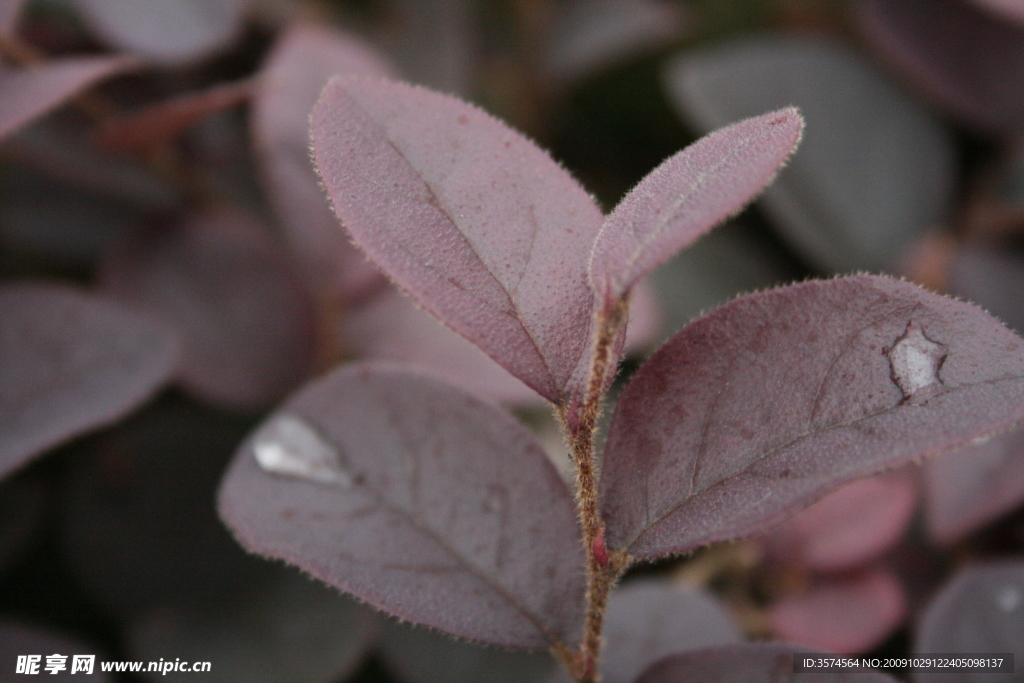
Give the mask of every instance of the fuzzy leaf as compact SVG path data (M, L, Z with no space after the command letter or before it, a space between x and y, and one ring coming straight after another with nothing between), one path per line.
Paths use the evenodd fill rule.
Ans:
M191 218L159 234L142 236L123 245L104 262L100 279L105 290L121 300L165 318L181 331L183 339L182 385L202 399L233 409L253 409L273 404L302 381L312 362L313 308L266 229L247 215L222 207Z
M653 558L768 529L844 482L964 445L972 439L1008 428L1024 419L1024 341L975 306L926 292L911 284L877 276L861 275L826 281L814 281L741 297L686 326L641 367L623 393L610 426L601 486L608 547L642 558Z
M114 422L147 400L175 372L179 347L173 331L160 322L107 301L64 286L36 283L19 283L0 287L0 416L0 477L21 466L30 458L77 435Z
M900 584L889 571L879 568L871 568L858 573L831 578L818 578L804 593L785 597L770 606L768 616L773 635L778 639L830 652L849 654L865 652L878 645L898 627L906 615L907 600Z
M581 392L587 370L593 294L587 279L586 258L603 218L595 203L573 179L533 143L475 107L453 98L404 84L357 78L336 78L327 86L311 115L314 158L338 216L360 247L418 302L547 399L560 404Z
M309 155L309 114L327 81L336 73L390 76L394 71L382 58L357 39L324 27L300 24L287 30L269 53L259 75L251 119L253 136L268 197L281 223L283 233L313 290L330 298L358 299L385 282L383 276L350 241L326 202Z
M72 0L83 19L98 37L113 47L168 64L176 64L201 58L225 47L233 40L240 29L244 0L161 0L157 2L138 2L134 0Z
M728 646L675 655L664 659L647 670L635 683L682 683L692 681L713 681L717 683L789 683L795 680L805 683L897 683L895 679L876 671L858 672L808 672L794 675L793 656L797 652L806 653L806 649L798 649L793 646L770 643L758 643Z
M619 204L607 218L595 242L590 265L591 282L606 307L611 307L628 293L637 280L656 268L748 202L768 184L799 142L804 122L796 109L788 108L743 121L713 132L671 157L646 176Z
M507 646L535 647L577 642L582 621L583 597L582 552L571 494L528 431L499 410L437 381L403 370L358 365L344 367L308 386L291 399L243 445L227 474L219 496L219 513L247 549L294 563L320 579L404 619L436 627L455 635Z
M797 106L809 124L799 152L760 201L786 240L815 266L824 270L843 272L857 269L892 270L913 236L945 219L954 180L955 150L947 133L925 110L898 89L854 51L832 39L790 36L746 37L687 52L670 62L665 73L667 91L680 113L704 133L741 118L785 106Z
M0 139L32 119L45 113L94 83L133 66L136 62L122 57L70 57L50 60L36 66L7 69L0 63Z
M923 613L914 649L914 653L1013 653L1016 674L1011 680L1020 680L1021 663L1024 659L1024 562L1017 561L975 566L962 571L937 595ZM1004 678L1005 674L930 672L926 674L916 674L914 680L923 683L980 683Z
M967 123L988 132L1017 131L1024 129L1024 25L1007 21L967 0L869 0L860 4L860 21L867 37L882 54L912 80L912 84Z
M941 543L951 543L1011 512L1024 502L1024 431L1015 431L997 435L982 443L936 457L925 464L926 517L927 529L932 538Z

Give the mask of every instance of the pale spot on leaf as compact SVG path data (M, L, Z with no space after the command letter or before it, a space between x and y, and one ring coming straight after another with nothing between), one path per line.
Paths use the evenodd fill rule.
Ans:
M948 348L927 338L922 328L912 320L908 324L903 336L898 339L889 353L893 380L900 387L906 401L918 395L921 391L934 386L941 387L942 383L938 376L938 371L947 355Z
M266 471L276 474L307 479L320 483L336 485L346 489L352 486L352 477L341 468L337 451L322 439L313 428L298 418L285 415L269 423L256 437L253 450L256 461Z

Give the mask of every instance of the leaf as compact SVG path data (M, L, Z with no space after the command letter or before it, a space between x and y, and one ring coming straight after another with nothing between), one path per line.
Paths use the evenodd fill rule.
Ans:
M12 34L16 29L26 0L0 0L0 35Z
M858 269L891 270L916 235L946 219L954 180L955 154L949 134L924 110L875 71L862 57L834 39L788 36L765 36L737 39L682 54L669 63L664 75L668 95L682 117L701 131L709 131L738 119L785 106L798 106L808 124L799 152L761 199L764 208L786 241L813 265L822 270L845 272Z
M172 65L200 59L226 47L235 39L240 30L244 0L162 0L158 2L138 2L134 0L73 0L73 4L80 12L84 21L98 38L117 49L138 54L154 61Z
M907 531L915 511L917 500L917 480L906 470L854 481L832 492L764 537L768 554L781 563L804 566L814 571L833 572L856 568L878 558L896 544ZM939 455L928 464L943 457Z
M251 117L252 133L268 198L279 219L285 237L312 289L322 295L349 300L361 298L382 284L384 278L351 243L349 236L341 229L324 196L309 155L309 114L329 77L340 72L380 76L392 75L393 69L382 57L356 38L319 26L300 24L287 30L270 51L259 73Z
M293 563L325 582L400 617L460 636L506 646L537 647L577 642L581 631L584 587L582 549L571 494L529 432L505 414L449 386L408 371L375 366L348 365L307 386L270 417L240 449L223 482L219 498L220 514L246 549Z
M813 281L741 297L691 323L651 357L634 376L620 398L608 435L601 486L607 546L645 560L686 551L717 541L736 538L770 528L844 482L962 446L972 439L1009 428L1024 419L1024 341L975 306L927 292L911 284L877 276L861 275L825 281Z
M16 68L5 68L0 63L0 140L32 119L43 114L56 107L91 85L135 65L134 61L121 57L69 57L49 60L39 65Z
M1019 679L1020 662L1024 660L1024 563L1017 561L972 566L963 570L943 588L924 611L914 647L914 653L1013 653L1017 674L1013 679ZM971 683L996 680L1002 675L988 673L960 672L956 673L930 672L926 674L915 674L914 680L923 683Z
M635 683L682 683L686 681L713 681L717 683L789 683L795 680L805 683L896 683L896 679L876 671L856 672L804 672L794 676L793 656L797 653L808 654L805 649L798 649L792 646L770 643L752 643L703 650L691 653L678 654L664 659L647 670Z
M911 80L912 84L959 118L986 132L1020 131L1024 125L1024 28L1018 23L1007 22L967 0L871 0L860 5L859 20L865 35L877 50Z
M1012 432L997 435L984 442L931 459L925 464L926 526L930 536L940 543L948 544L957 541L1016 509L1024 502L1024 432L1017 430Z
M607 309L628 294L635 283L745 204L768 184L799 142L804 122L796 109L789 108L740 122L714 132L671 157L646 176L619 204L606 219L594 245L590 265L591 283Z
M545 69L560 86L571 85L621 61L651 53L679 38L689 21L688 13L682 7L655 0L572 0L555 6L550 35L545 52Z
M557 164L531 142L477 108L453 98L408 85L360 78L332 79L314 109L311 117L314 158L336 213L359 246L423 306L529 386L554 403L564 403L581 393L588 373L593 297L586 275L586 256L601 225L601 213L591 197Z
M313 306L266 230L252 218L223 206L189 218L166 231L139 237L122 245L102 265L100 278L103 289L119 299L173 322L184 338L180 381L189 391L204 400L230 409L253 410L272 404L302 381L312 362Z
M723 608L712 596L702 591L675 586L665 580L638 580L626 584L612 593L609 599L605 625L605 647L602 654L601 679L604 683L630 683L651 664L673 653L738 643L741 639L740 630ZM568 681L563 672L556 681Z
M117 421L149 399L174 373L178 357L178 341L172 330L151 317L135 313L103 299L61 285L25 282L0 286L0 404L0 477L9 474L33 457L76 436Z
M96 658L91 675L85 676L81 671L71 675L72 654L95 654L98 648L93 644L83 642L11 620L6 619L0 622L0 669L15 680L21 678L15 673L18 655L36 654L41 655L37 674L54 683L74 683L83 679L95 683L108 683L112 680L105 672L101 671L100 662L106 659L102 653ZM59 673L53 674L46 671L46 655L65 652L69 657L65 662L67 669Z
M212 683L239 683L258 680L267 683L317 683L346 680L360 664L379 633L377 615L327 587L290 572L272 584L252 593L244 603L203 610L174 608L155 611L133 624L129 633L130 656L138 660L155 661L172 653L183 660L216 662L215 669L202 676ZM192 672L149 674L149 680L175 682L195 678Z
M512 651L491 647L468 641L458 641L444 634L405 624L388 622L380 647L385 666L395 679L404 683L481 683L518 683L544 681L546 675L558 665L546 651Z
M898 627L906 616L907 599L899 582L888 570L872 567L855 574L829 578L816 578L811 586L801 594L786 596L771 605L767 614L773 635L780 640L834 653L849 654L866 652L879 645Z

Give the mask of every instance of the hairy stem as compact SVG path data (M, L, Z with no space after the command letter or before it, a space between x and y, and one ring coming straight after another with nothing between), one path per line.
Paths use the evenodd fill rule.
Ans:
M586 562L587 582L585 622L583 637L572 674L576 683L595 683L598 679L598 665L602 642L603 621L609 592L627 565L625 556L610 558L605 547L603 524L600 517L597 485L598 473L595 445L597 427L602 408L602 400L616 352L615 346L628 313L627 301L621 301L612 309L599 311L592 353L592 363L585 398L571 417L565 407L560 409L559 416L566 434L571 458L576 470L576 502L581 524Z

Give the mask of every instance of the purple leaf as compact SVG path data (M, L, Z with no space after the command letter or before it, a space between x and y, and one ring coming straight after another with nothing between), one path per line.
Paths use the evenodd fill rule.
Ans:
M1018 431L997 435L985 442L933 458L925 464L926 518L928 533L939 543L952 543L1005 515L1024 503L1024 432Z
M916 234L945 220L954 179L955 153L947 132L923 109L890 83L857 53L833 39L790 36L763 36L729 41L679 55L665 72L667 91L680 114L704 133L738 119L785 106L797 106L808 123L799 152L762 197L762 204L787 241L819 269L844 272L856 269L891 270Z
M314 157L336 212L357 243L404 289L411 293L419 303L544 397L560 404L581 393L588 374L593 295L587 279L586 258L603 218L592 198L562 169L534 144L477 108L456 99L404 84L358 78L337 78L327 86L311 116Z
M65 286L37 283L19 283L0 287L0 415L0 478L18 468L32 457L80 434L113 423L150 398L175 372L179 347L174 332L159 321Z
M18 22L24 5L27 0L0 0L0 35L9 34L13 33L17 27Z
M260 72L252 114L252 132L269 198L280 221L285 236L312 288L325 296L356 300L381 284L384 278L351 243L326 201L309 156L309 114L328 79L334 74L347 73L383 76L391 75L393 70L382 58L357 39L324 27L309 25L298 25L285 32L270 52Z
M591 282L606 308L611 308L628 293L636 281L663 263L748 202L768 184L799 142L804 123L796 109L789 108L747 120L713 132L670 158L645 177L619 204L606 219L594 245L590 266Z
M675 655L667 658L650 667L635 683L687 683L691 681L704 681L718 683L789 683L796 680L802 683L898 683L895 679L876 671L858 672L808 672L794 675L793 654L808 652L793 646L769 643L759 643L728 646Z
M928 95L961 119L988 132L1024 129L1024 26L1005 21L965 0L869 0L861 5L860 20L865 33L878 50Z
M129 634L130 656L137 660L155 661L172 653L183 660L213 662L217 670L203 677L228 683L244 681L287 681L291 683L317 683L346 680L360 664L378 634L379 621L375 613L323 585L290 573L281 580L257 591L243 603L199 610L175 608L156 610L133 624ZM149 680L176 682L195 678L194 673L149 674Z
M605 626L605 647L602 654L601 679L604 683L630 683L651 664L673 653L737 643L741 640L740 630L718 602L706 593L691 589L677 587L666 581L640 580L625 585L612 593L609 600ZM563 673L556 681L568 681Z
M386 667L396 680L406 683L481 683L518 683L542 681L557 665L549 653L542 651L512 651L491 647L468 641L458 641L442 633L399 623L389 623L385 628L380 650Z
M1019 673L1012 678L1018 681L1021 663L1024 659L1024 563L1017 561L974 566L962 571L942 589L923 613L914 648L914 653L1013 653L1015 670ZM916 675L914 680L923 683L972 683L996 680L1006 674L978 673L946 673L931 672Z
M162 0L158 2L138 2L134 0L73 0L74 6L80 11L85 22L100 39L119 50L137 54L158 62L176 64L205 57L228 46L240 30L244 0Z
M10 69L0 64L0 139L32 119L49 111L94 83L134 66L135 61L122 57L70 57L50 60L38 65Z
M225 207L190 219L162 233L140 237L123 246L108 258L101 272L102 287L120 299L161 316L176 325L183 335L183 362L180 379L184 386L201 398L234 409L255 409L271 404L302 381L311 364L313 315L312 305L264 227L243 215Z
M917 505L917 481L908 471L901 471L854 481L834 491L768 534L765 540L770 555L780 562L801 565L816 571L840 571L861 566L879 557L897 543L907 530Z
M583 557L572 496L530 433L502 412L447 385L410 372L385 367L349 365L305 387L269 419L241 448L221 485L219 513L245 548L297 565L323 581L402 618L465 637L506 646L559 647L578 641L583 617Z
M1024 418L1024 342L977 307L927 292L911 284L876 276L861 275L826 281L814 281L744 296L691 323L650 358L622 393L608 436L601 487L608 547L644 559L691 550L712 542L740 537L770 528L844 482L964 445L972 439L1008 428Z
M96 654L98 649L95 645L72 639L13 621L0 621L0 669L9 680L17 680L23 678L16 673L18 656L34 654L41 655L37 673L44 680L54 683L76 683L85 679L93 683L108 683L111 679L106 673L101 671L100 662L107 660L102 653L96 657L91 674L87 675L81 671L71 674L73 654ZM54 653L67 654L66 669L58 673L49 673L45 668L47 661L46 656ZM33 680L26 677L33 674L26 674L25 680Z
M900 625L906 614L907 600L899 583L889 571L879 568L871 568L857 574L828 579L818 578L804 593L785 597L770 606L768 617L773 635L782 640L830 652L848 654L865 652L880 644Z

